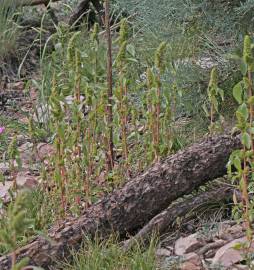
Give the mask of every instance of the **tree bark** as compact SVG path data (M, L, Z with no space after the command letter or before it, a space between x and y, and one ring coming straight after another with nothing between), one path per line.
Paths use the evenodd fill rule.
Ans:
M241 147L240 138L225 135L207 139L201 143L197 143L155 164L143 174L126 183L123 187L118 189L95 204L85 211L80 218L65 221L49 230L47 239L41 236L37 237L30 243L24 247L16 251L17 258L29 257L31 264L49 269L57 259L60 260L67 257L69 248L78 249L82 240L84 234L92 237L97 234L106 239L112 232L117 233L123 240L129 232L131 235L144 226L150 220L169 206L173 201L182 196L190 193L201 185L226 173L226 164L232 151ZM0 258L0 269L5 270L10 269L11 257L9 254Z
M147 244L148 240L155 234L159 236L170 229L173 225L177 218L178 217L184 217L185 215L201 206L210 203L208 202L216 203L220 203L224 201L228 201L229 198L232 197L234 191L233 188L226 186L222 187L218 187L211 191L200 194L196 196L175 204L173 204L150 220L136 235L123 243L124 250L128 250L132 248L134 244L140 241L144 244Z

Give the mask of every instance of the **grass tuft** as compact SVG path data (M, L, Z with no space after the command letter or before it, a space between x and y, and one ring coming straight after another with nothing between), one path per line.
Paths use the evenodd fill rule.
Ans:
M113 237L106 241L100 242L99 240L91 241L90 239L86 239L83 244L83 247L78 253L72 252L73 257L73 261L70 263L65 263L59 267L60 269L71 270L103 270L151 270L156 269L155 256L155 242L152 240L149 247L145 251L138 245L128 252L124 252L116 242Z
M14 16L15 18L17 14L16 5L17 1L15 0L3 0L1 1L0 10L0 61L2 61L5 57L11 53L14 53L16 48L16 43L18 36L18 27L16 23L14 21Z

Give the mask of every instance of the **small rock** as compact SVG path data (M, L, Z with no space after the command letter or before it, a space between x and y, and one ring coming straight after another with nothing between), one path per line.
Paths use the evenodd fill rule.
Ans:
M9 181L6 181L4 185L2 184L4 183L0 183L0 198L4 201L2 202L6 203L10 201L10 196L9 191L10 189L13 185L13 183Z
M0 163L0 170L3 175L5 175L9 174L9 164L7 162L4 162Z
M18 145L21 145L27 142L29 139L26 135L20 134L18 135L17 136L17 141Z
M53 155L54 151L54 146L50 144L44 143L39 143L36 148L36 150L33 149L33 144L28 142L24 144L22 144L19 148L20 156L22 161L22 165L31 165L31 163L35 163L39 161L41 161L50 156Z
M199 270L203 269L202 266L198 266L194 264L191 262L187 262L183 263L180 267L180 270Z
M27 142L23 144L19 147L19 151L22 152L28 151L31 150L32 146L33 148L33 144L28 142Z
M27 188L31 189L35 188L38 184L38 182L37 177L36 177L32 175L27 171L28 172L20 172L18 173L16 178L17 184L19 188Z
M200 239L199 239L197 234L193 234L189 236L184 238L182 237L177 240L175 244L175 254L179 256L181 256L185 254L193 252L197 249L201 247L206 243Z
M235 239L237 239L243 237L245 233L244 230L245 230L243 226L239 224L236 224L236 225L228 227L223 230L223 227L220 231L219 236L220 239L232 241Z
M46 158L47 158L53 155L55 150L54 151L54 146L50 144L44 143L40 143L37 145L37 149L38 159L42 161L43 160Z
M246 237L241 237L243 238L236 239L227 244L219 249L216 253L215 257L213 259L212 264L215 265L221 265L225 267L229 267L233 265L234 264L241 262L243 259L244 261L244 251L240 250L237 250L234 248L236 244L242 243L246 243L247 241ZM254 250L254 245L253 243L251 248Z
M195 227L191 224L187 224L186 226L186 230L187 230L191 233L195 232Z
M189 253L185 255L184 256L184 262L181 264L180 269L181 270L199 270L203 269L202 262L200 258L197 254L192 252L193 253Z
M169 250L165 248L159 248L161 249L157 249L156 252L156 256L161 257L170 257L172 254L173 253Z
M23 144L18 148L20 155L20 157L22 161L22 165L25 164L30 164L33 159L33 144L28 142L27 142Z
M223 223L224 222L220 223L218 227L218 231L216 233L216 238L222 239L221 238L224 234L225 236L225 232L232 227L229 225L231 224Z

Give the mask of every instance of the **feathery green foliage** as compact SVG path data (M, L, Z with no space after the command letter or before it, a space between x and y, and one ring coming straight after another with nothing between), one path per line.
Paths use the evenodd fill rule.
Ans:
M208 97L210 110L209 113L205 103L203 107L206 113L207 117L211 118L210 119L210 123L209 128L210 134L212 134L216 131L222 131L222 123L223 119L222 115L219 114L219 106L224 100L224 91L218 87L219 79L218 72L217 68L213 68L211 72L209 84L207 90ZM216 117L216 114L218 114L218 117ZM215 118L219 118L218 120Z
M27 205L28 204L27 199L28 197L26 191L18 194L14 201L10 203L4 216L4 218L1 222L0 237L0 244L3 248L12 252L12 270L19 270L23 268L28 262L26 258L23 259L16 264L16 254L15 252L18 246L19 241L25 236L28 231L32 229L33 225L33 220L28 218Z

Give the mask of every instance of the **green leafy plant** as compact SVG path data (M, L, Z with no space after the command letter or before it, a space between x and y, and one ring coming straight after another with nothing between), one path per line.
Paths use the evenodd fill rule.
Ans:
M219 108L220 102L224 100L224 91L218 87L218 70L214 67L211 72L209 85L207 90L208 98L210 105L210 109L209 113L205 104L203 107L207 115L210 119L210 123L209 128L210 134L212 134L216 131L221 129L221 124L223 117L219 113ZM216 118L216 113L219 114L219 121L216 121L215 116Z
M51 55L43 60L48 68L44 75L42 82L43 86L38 88L44 93L48 93L49 97L44 95L49 111L49 118L48 125L55 148L55 153L49 161L42 174L43 182L54 198L54 203L61 202L61 208L64 213L69 212L74 215L78 215L81 209L88 206L100 197L103 192L107 192L124 183L123 179L141 171L152 162L169 153L175 151L176 141L173 135L172 119L173 111L176 106L176 99L177 87L171 92L166 91L166 82L164 78L167 69L166 56L168 46L164 41L154 53L153 62L150 69L151 73L151 82L140 81L141 74L145 74L145 66L140 66L138 60L139 56L131 39L127 19L121 21L119 34L113 35L112 50L112 95L109 99L109 86L107 65L108 57L108 44L102 37L98 26L96 23L90 33L77 32L73 33L65 26L59 25L57 31L51 38L55 45L56 49ZM109 106L112 113L109 123ZM112 149L114 157L110 155ZM115 148L112 148L111 139Z
M118 78L119 82L118 82L115 95L118 100L118 109L120 116L121 135L122 139L122 154L124 158L126 165L128 164L128 154L127 133L128 111L128 84L126 76L127 64L127 47L128 31L128 27L126 19L121 20L120 33L118 40L119 46L119 50L118 54L116 58L116 64L118 72Z
M20 157L20 155L17 143L17 136L15 135L12 139L8 147L7 153L8 155L10 172L11 172L13 183L13 189L16 190L17 188L16 175L17 171L17 167L20 168L21 168L22 164Z
M253 203L249 195L253 186L254 148L254 143L253 136L254 132L253 121L253 106L254 102L252 77L254 69L254 58L252 49L253 47L250 36L246 35L244 41L243 56L241 60L242 65L241 72L242 70L243 79L233 88L233 95L238 103L239 106L236 112L237 123L235 128L241 132L241 139L243 148L232 153L228 166L228 171L232 179L233 183L237 183L242 195L242 201L238 202L236 197L234 197L235 207L233 215L245 221L247 229L247 235L249 243L251 243L253 237L252 220L253 222L254 212ZM231 169L234 168L235 172Z
M66 137L65 136L66 124L64 121L64 110L61 103L61 97L56 85L55 76L53 78L53 86L52 93L50 97L50 101L52 116L52 123L53 127L56 131L54 142L56 153L55 157L53 161L55 169L54 172L54 179L58 187L60 187L61 194L61 198L62 210L65 214L66 208L66 178L65 155L65 151L64 153Z
M165 70L165 53L167 46L166 42L162 42L155 52L155 58L154 62L155 68L154 72L151 67L147 69L147 80L148 96L147 100L148 108L148 117L150 132L152 136L152 142L155 160L158 161L160 158L161 132L160 133L161 123L161 111L162 95L161 90L162 84L161 77Z
M24 258L17 263L16 260L16 250L18 246L18 240L25 235L27 231L31 229L33 224L33 220L29 219L28 216L29 216L26 207L27 203L26 199L28 198L26 192L22 192L17 195L14 201L11 202L8 207L4 219L4 226L1 226L0 233L0 244L5 247L5 249L12 251L12 266L11 270L20 270L28 264L28 259Z

